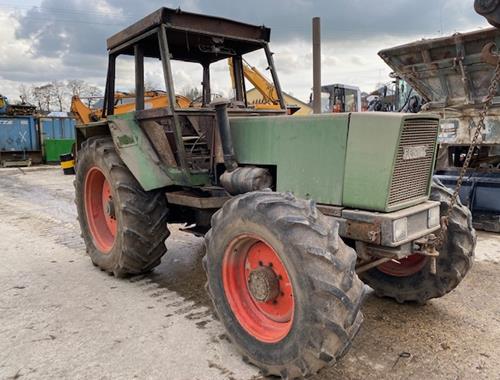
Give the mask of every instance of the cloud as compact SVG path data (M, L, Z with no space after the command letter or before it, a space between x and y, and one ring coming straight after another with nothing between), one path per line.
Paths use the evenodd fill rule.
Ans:
M311 17L321 16L322 27L323 55L322 59L324 83L341 83L354 84L369 90L378 82L384 81L389 70L376 55L378 50L413 40L487 25L485 20L475 13L470 0L380 0L376 2L365 0L290 0L286 2L257 0L250 2L240 2L225 0L147 0L39 0L38 6L23 5L0 8L0 31L3 37L0 46L1 92L12 91L13 83L30 82L39 83L56 79L82 79L103 86L106 69L106 38L162 6L180 7L184 10L210 14L259 25L263 24L272 27L272 45L283 88L306 100L312 83L311 30ZM184 66L178 69L177 88L199 84L197 68ZM222 76L226 66L222 64L214 70L214 88L221 92L230 91L230 82ZM161 70L146 70L146 79L163 85ZM250 62L263 70L264 62L261 56ZM133 80L127 80L123 86L133 87ZM132 74L130 65L125 71Z

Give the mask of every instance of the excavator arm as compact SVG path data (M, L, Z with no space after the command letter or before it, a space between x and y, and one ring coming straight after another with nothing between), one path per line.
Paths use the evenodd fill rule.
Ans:
M265 102L277 106L277 108L280 108L279 98L274 85L267 80L263 74L259 72L256 68L243 61L243 73L245 77L259 92L262 96ZM232 58L228 58L228 63L234 88L233 63Z
M101 120L102 115L102 109L98 108L91 108L84 104L78 96L72 96L71 111L79 123L84 124ZM164 92L158 91L145 92L145 108L159 108L168 106L168 96ZM115 95L116 104L114 108L114 114L122 114L131 112L135 110L135 102L122 102L126 99L134 99L136 95L118 92ZM192 103L190 99L181 95L176 95L176 103L181 108L188 108L192 106Z

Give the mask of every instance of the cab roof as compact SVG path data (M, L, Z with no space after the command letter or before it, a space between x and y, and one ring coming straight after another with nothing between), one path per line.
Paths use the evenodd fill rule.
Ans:
M110 54L119 54L134 55L134 45L139 43L143 48L146 57L160 58L157 30L161 25L165 25L169 49L172 59L204 63L209 63L237 55L245 54L262 48L270 39L270 28L252 25L223 18L186 12L176 9L163 7L107 39L107 47Z

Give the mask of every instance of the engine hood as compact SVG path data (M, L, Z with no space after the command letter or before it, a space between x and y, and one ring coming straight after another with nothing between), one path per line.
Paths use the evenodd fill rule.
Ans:
M461 109L466 108L479 108L486 94L495 68L481 60L481 50L488 42L496 42L500 48L500 30L493 28L489 28L467 33L459 33L446 37L431 39L426 39L380 51L379 56L393 69L396 74L405 80L428 102L426 109L435 109L448 107ZM500 98L495 98L493 103L496 107L500 106Z

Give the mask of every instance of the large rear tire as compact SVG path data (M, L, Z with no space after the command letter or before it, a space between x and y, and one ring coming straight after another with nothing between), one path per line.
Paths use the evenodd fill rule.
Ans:
M102 269L119 277L129 274L139 274L150 270L159 264L166 251L165 241L169 234L166 223L168 210L163 191L144 191L117 154L111 138L107 137L93 137L84 142L78 156L75 184L78 218L87 251L93 263Z
M399 303L413 301L422 304L431 299L441 297L455 289L472 267L476 240L476 234L472 224L472 217L470 212L458 199L449 216L449 222L443 245L439 251L439 256L437 260L437 275L431 274L429 268L429 261L425 256L413 255L400 261L400 264L389 262L362 274L361 279L368 285L374 289L376 294L382 297L394 298ZM440 208L441 215L448 215L449 208L452 192L448 189L438 180L434 179L432 185L430 199L441 203Z
M338 224L319 213L313 202L296 199L293 195L269 192L252 192L231 199L212 217L212 227L206 236L206 253L204 264L208 279L208 290L218 316L226 328L229 336L246 360L258 366L265 375L274 375L289 379L310 375L327 365L332 364L345 354L359 329L363 318L360 311L364 290L364 286L355 273L356 253L342 242L338 234Z

